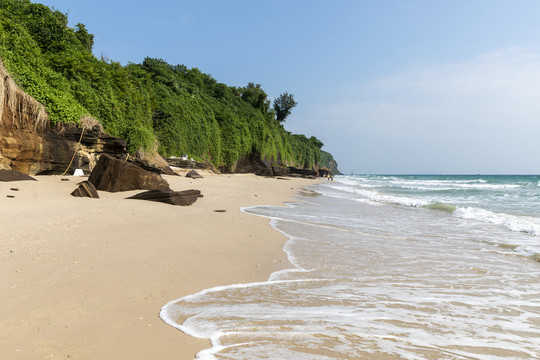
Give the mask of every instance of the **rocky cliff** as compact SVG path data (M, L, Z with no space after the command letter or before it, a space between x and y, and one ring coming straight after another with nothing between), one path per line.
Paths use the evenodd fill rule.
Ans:
M12 169L28 174L63 173L69 166L71 171L77 167L89 172L95 164L99 155L105 153L120 157L127 156L125 140L106 135L98 122L91 118L82 119L79 126L67 124L52 126L49 121L47 113L43 105L20 89L8 73L0 59L0 169Z

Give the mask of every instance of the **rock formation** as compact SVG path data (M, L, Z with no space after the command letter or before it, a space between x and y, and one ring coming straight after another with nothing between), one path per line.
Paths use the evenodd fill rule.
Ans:
M0 169L0 181L4 182L21 181L31 180L36 181L36 179L26 174L13 170Z
M183 206L187 206L193 204L199 197L203 197L199 190L195 190L175 191L169 189L167 190L152 190L141 193L127 198L128 199L136 199L153 201L167 203L172 205Z
M80 168L89 173L96 162L99 155L104 153L122 157L127 154L125 140L106 135L98 122L90 118L82 119L80 126L66 124L55 126L51 125L44 106L20 89L8 73L0 59L0 169L12 169L27 174L33 174L63 173L67 168L73 156L76 146L80 138L81 142L72 164L72 169Z
M149 172L136 165L106 155L102 155L89 177L88 181L94 184L96 189L105 191L114 192L143 189L145 190L158 189L165 190L169 189L168 183L158 174Z
M236 163L228 172L247 173L255 173L256 175L267 176L282 176L287 175L289 171L288 167L282 164L279 154L278 155L278 160L273 160L263 159L260 153L254 149L249 155L245 156Z
M91 182L87 181L84 181L79 184L79 187L72 192L71 195L77 197L82 197L99 198L99 195L95 187Z
M186 178L187 177L194 179L200 179L204 177L202 176L194 170L192 170L190 171L186 174Z
M181 158L171 157L173 158L167 158L166 161L170 166L178 167L178 168L201 169L216 172L216 170L212 164L208 162L200 162L188 160L185 160Z

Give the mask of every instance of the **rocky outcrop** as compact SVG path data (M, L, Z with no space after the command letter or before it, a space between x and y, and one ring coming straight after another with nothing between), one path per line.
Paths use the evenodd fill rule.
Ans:
M168 190L170 185L158 174L149 172L136 165L106 155L102 155L89 177L88 181L94 184L96 189L111 192L125 191L142 189L147 190L155 189Z
M289 174L289 169L282 164L279 154L278 155L278 160L271 160L263 158L259 152L254 149L249 155L243 157L231 168L224 172L249 173L255 173L256 175L267 176L283 176Z
M318 176L318 170L299 168L293 167L289 167L290 173L290 175L295 176L295 175L301 177L310 178L314 178Z
M97 121L89 117L81 120L80 126L66 124L55 126L51 125L44 106L20 89L8 73L0 60L0 169L12 169L27 174L61 174L67 169L71 174L75 168L80 168L89 174L101 154L107 154L118 157L123 157L127 156L125 140L107 135Z
M136 199L153 201L167 203L172 205L183 206L188 206L193 204L199 197L203 197L199 190L187 190L183 191L163 190L151 190L126 198L129 199Z

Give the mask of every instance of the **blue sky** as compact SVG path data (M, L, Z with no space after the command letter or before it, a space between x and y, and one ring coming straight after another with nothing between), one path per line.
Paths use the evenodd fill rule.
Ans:
M540 21L540 1L532 0L355 0L156 0L149 2L86 0L51 0L40 2L68 14L71 27L81 21L95 37L94 53L122 63L140 62L146 57L162 58L172 64L184 64L210 74L218 81L234 86L243 86L250 82L260 83L272 99L285 91L294 94L298 104L284 125L290 131L318 137L335 157L344 173L540 173Z

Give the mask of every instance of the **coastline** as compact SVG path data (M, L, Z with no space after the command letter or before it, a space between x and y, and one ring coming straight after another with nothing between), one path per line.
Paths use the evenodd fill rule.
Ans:
M290 266L282 249L286 237L271 227L268 219L243 213L239 208L257 205L283 205L305 186L315 184L314 180L298 179L283 180L255 176L251 174L217 175L201 171L204 178L195 180L179 176L164 176L174 190L199 189L204 196L190 207L177 207L160 203L124 199L140 191L116 193L99 192L101 199L75 198L70 195L81 178L68 177L71 181L62 181L60 176L37 176L38 181L0 183L0 269L5 276L0 283L0 347L7 356L14 359L181 359L192 360L198 351L210 347L209 341L192 338L164 323L158 316L160 308L170 301L214 286L267 280L271 273Z

